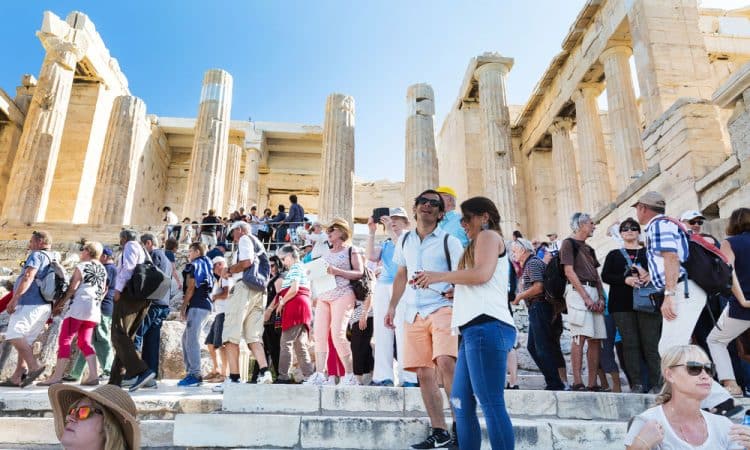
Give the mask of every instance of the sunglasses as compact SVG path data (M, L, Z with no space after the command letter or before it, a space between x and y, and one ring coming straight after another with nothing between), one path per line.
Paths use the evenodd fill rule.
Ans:
M700 220L701 219L697 220L692 220L688 222L691 225L702 225L704 224L704 220Z
M416 200L417 205L420 205L429 204L429 206L437 208L441 205L441 201L434 199L430 199L423 197L418 197Z
M86 420L90 418L94 414L103 415L103 411L99 409L92 406L86 405L80 405L71 407L68 412L68 417L72 416L77 420Z
M620 230L621 234L623 232L631 231L640 232L640 228L638 227L630 226L632 227L622 227Z
M675 365L670 367L678 367L682 366L686 367L687 373L692 376L700 376L701 371L705 371L709 377L713 377L715 373L715 367L713 363L702 363L693 361L689 361L684 364Z

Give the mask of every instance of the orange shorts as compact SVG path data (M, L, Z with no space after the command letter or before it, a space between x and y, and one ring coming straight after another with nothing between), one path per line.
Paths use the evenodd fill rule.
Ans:
M443 307L429 315L426 319L417 314L413 323L405 322L404 337L404 370L415 371L419 368L434 368L436 357L445 356L457 357L458 343L458 337L451 334L452 307Z

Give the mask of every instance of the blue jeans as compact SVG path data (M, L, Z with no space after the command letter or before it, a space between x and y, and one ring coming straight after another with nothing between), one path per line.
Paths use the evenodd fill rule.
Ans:
M564 385L560 378L558 371L558 362L561 358L556 354L561 352L559 339L553 327L554 311L553 306L546 301L535 301L528 307L529 315L529 329L527 343L527 348L534 361L544 376L547 390L564 390Z
M450 401L454 409L460 450L480 450L482 435L476 412L478 398L485 418L492 450L505 450L514 448L514 434L510 418L505 406L504 395L507 355L515 343L516 331L514 327L499 321L492 321L466 327L462 332Z
M154 373L159 377L159 363L161 332L162 323L169 314L169 307L165 305L161 305L151 304L147 314L142 324L135 337L134 342L136 348L141 354L141 358Z
M211 311L206 309L198 308L188 308L186 326L182 338L183 357L186 368L186 375L192 375L197 378L201 378L201 358L200 353L201 349L200 334L203 327Z

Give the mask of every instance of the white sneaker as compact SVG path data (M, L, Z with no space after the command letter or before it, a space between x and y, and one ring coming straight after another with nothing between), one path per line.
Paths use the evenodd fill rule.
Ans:
M259 384L272 384L273 380L271 372L268 369L264 374L264 375L258 377L256 383Z
M326 383L326 379L325 375L319 372L316 372L308 378L303 384L308 385L320 386L325 384Z
M334 386L337 384L336 381L336 376L331 375L324 381L322 385L327 386Z
M353 373L349 373L344 376L339 383L339 386L357 386L360 384L359 383L356 377Z
M233 383L230 378L227 377L222 383L217 384L212 387L212 392L219 393L223 393L225 389L225 386L229 384L229 383ZM239 384L239 381L235 383Z

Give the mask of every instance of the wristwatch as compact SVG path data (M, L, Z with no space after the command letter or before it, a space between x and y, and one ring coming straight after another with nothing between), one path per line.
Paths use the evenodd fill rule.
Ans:
M664 296L670 296L674 297L676 295L674 291L666 290L664 292Z

